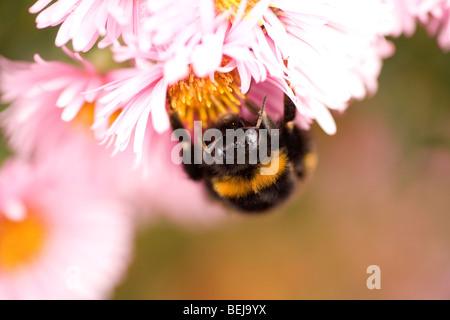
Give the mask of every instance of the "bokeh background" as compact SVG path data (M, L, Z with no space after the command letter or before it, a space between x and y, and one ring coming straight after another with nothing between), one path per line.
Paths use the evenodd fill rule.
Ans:
M144 226L137 233L134 260L126 276L111 298L116 299L450 299L450 54L443 53L423 29L419 29L413 37L394 39L397 53L386 61L380 79L380 86L377 95L362 102L354 102L344 115L336 115L338 134L328 137L316 126L312 129L316 139L320 160L315 176L296 198L276 213L257 217L235 216L213 226L186 225L160 220ZM10 59L31 61L34 53L38 53L47 60L65 60L63 53L52 45L57 29L36 30L33 17L26 10L34 1L0 1L0 54ZM381 290L368 290L366 286L366 268L374 264L381 267ZM99 65L106 64L106 56L94 52L88 56ZM0 136L0 162L11 154Z

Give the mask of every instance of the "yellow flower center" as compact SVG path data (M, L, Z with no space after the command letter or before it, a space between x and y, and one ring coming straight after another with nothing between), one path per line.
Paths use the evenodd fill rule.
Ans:
M239 107L241 103L239 99L244 97L239 88L240 84L240 80L236 70L226 73L216 72L214 76L214 82L209 78L198 78L191 69L191 71L188 77L168 87L168 98L169 106L177 112L182 121L188 124L189 128L192 128L194 120L200 120L206 123L215 119L219 116L227 112L239 113Z
M231 9L233 19L236 15L238 10L241 3L241 0L216 0L215 3L215 7L216 11L218 14L226 12ZM245 14L248 14L254 7L259 1L260 0L247 0L245 12Z
M86 102L79 111L75 118L72 120L74 125L83 129L88 128L90 128L94 122L95 112L95 103L92 103Z
M18 222L10 220L3 215L0 215L0 270L3 271L10 272L15 270L19 267L32 261L40 252L44 244L46 231L42 221L34 212L29 212L24 220Z
M90 103L86 102L79 111L75 118L71 122L77 127L84 129L88 128L88 129L93 125L95 118L95 102ZM117 118L120 114L122 110L119 109L112 114L109 119L109 125L111 125Z

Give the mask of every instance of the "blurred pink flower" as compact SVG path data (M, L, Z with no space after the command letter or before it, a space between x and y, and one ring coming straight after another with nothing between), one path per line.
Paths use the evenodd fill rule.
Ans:
M60 62L46 62L39 56L35 54L35 63L19 62L12 62L0 57L0 67L1 75L0 90L2 94L2 102L7 103L12 103L11 107L7 109L2 117L9 118L3 121L6 130L12 137L12 144L27 153L37 150L41 150L46 154L50 153L49 141L62 138L51 133L52 128L46 122L47 117L42 116L50 109L52 114L60 113L60 118L65 122L73 121L82 110L84 112L76 120L78 126L84 130L87 125L89 129L89 116L93 118L100 92L92 91L105 83L107 78L98 73L92 65L78 55L65 50L73 58L82 63L82 67ZM39 136L22 130L17 130L21 125L32 131L39 132ZM38 130L32 126L38 126L38 128L48 130ZM90 93L83 95L84 91L91 91ZM43 140L42 135L49 135ZM42 118L36 121L35 117Z
M432 36L437 36L438 43L443 50L450 50L450 0L390 0L395 6L397 28L394 29L393 35L398 36L403 33L408 36L412 35L415 30L416 21L424 26Z
M129 215L129 208L122 203L105 195L88 177L77 171L77 166L71 164L68 156L66 168L54 168L52 163L41 163L37 165L28 165L18 160L8 160L0 171L0 299L106 299L122 278L130 260L132 248L133 229Z
M195 182L188 178L181 166L173 164L171 157L172 150L176 143L171 141L171 132L168 131L160 135L154 132L146 136L146 145L150 146L147 155L146 161L149 166L146 178L140 185L138 191L134 198L142 212L140 216L144 219L154 219L156 213L162 213L162 218L180 223L184 225L199 225L210 226L222 221L226 216L226 210L221 203L215 201L209 198L207 191L203 184Z
M146 129L142 144L144 157L139 166L134 166L135 156L131 149L111 156L111 151L104 146L97 143L90 128L93 123L95 114L101 111L104 106L98 101L103 94L102 90L91 90L99 87L107 81L115 79L113 74L100 75L93 66L75 54L74 58L83 64L80 66L58 62L47 62L36 56L36 63L13 62L0 57L0 91L3 103L10 103L9 107L0 114L0 124L3 128L13 150L20 156L39 162L50 162L56 167L76 166L75 172L83 172L95 185L102 185L105 192L118 199L133 206L138 218L151 219L162 213L180 220L203 223L211 223L223 216L223 209L214 203L209 203L200 186L187 178L180 167L173 164L170 158L173 143L167 134L161 135L150 128ZM113 115L102 122L96 122L101 132L107 129L118 115ZM187 201L173 201L173 197ZM84 90L90 92L83 95ZM96 138L102 138L98 133Z
M390 7L382 1L376 0L363 1L357 0L332 1L328 0L302 1L276 0L271 3L263 18L263 25L279 59L279 65L287 63L287 79L296 96L296 103L300 117L310 124L315 119L326 133L335 134L336 126L329 110L344 111L353 99L362 99L368 94L374 94L378 86L378 78L382 65L382 60L393 53L393 46L383 38L391 30Z
M118 81L106 87L107 94L101 101L107 105L98 119L108 117L122 107L122 114L106 134L119 151L124 149L134 133L134 152L141 154L143 135L148 123L159 133L169 129L166 100L190 126L194 119L208 120L227 109L243 113L242 100L247 98L251 87L257 85L271 86L288 95L297 106L299 113L297 120L306 130L315 119L327 133L332 134L337 130L329 109L343 111L353 99L360 99L377 91L377 81L383 59L393 53L393 47L383 37L392 30L391 7L381 0L370 0L363 3L358 0L332 1L328 0L295 2L282 0L269 1L233 1L219 0L167 1L158 4L151 0L147 4L147 16L143 25L145 31L127 39L125 47L114 46L116 59L120 61L135 58L138 68L122 71ZM275 110L282 114L283 100L276 99L279 103Z
M142 12L145 11L145 0L69 0L38 0L30 9L31 14L41 12L36 18L37 28L44 28L61 25L55 42L57 46L63 46L71 40L75 51L89 51L100 37L104 37L98 45L102 48L118 41L120 36L126 38L134 33L138 27Z
M403 34L407 36L411 36L415 32L416 28L416 19L415 14L418 4L421 0L387 0L393 5L393 9L394 15L393 14L394 21L393 19L394 26L390 34L397 37Z
M419 17L419 21L424 24L427 29L432 36L437 35L437 39L438 43L442 49L446 51L450 50L450 0L439 0L434 1L427 1L428 9L427 14L421 14Z

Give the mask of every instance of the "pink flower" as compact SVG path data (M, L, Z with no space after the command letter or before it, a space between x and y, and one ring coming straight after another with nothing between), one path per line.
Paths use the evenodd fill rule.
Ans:
M415 32L416 28L416 22L415 11L418 5L421 0L389 0L394 6L394 27L391 33L393 36L397 37L403 34L407 36L411 36Z
M394 36L398 36L403 33L408 36L414 34L416 21L423 25L429 31L430 35L435 36L437 35L437 41L443 50L450 50L450 0L391 0L395 6L397 27L393 33Z
M54 117L47 117L49 110L52 115L58 115L65 122L73 121L82 109L84 113L77 118L76 123L89 127L89 116L93 118L100 92L94 92L84 95L80 93L90 91L104 84L107 78L99 74L93 66L76 54L72 57L82 63L82 67L60 62L46 62L36 54L35 59L36 63L12 62L0 57L0 64L1 75L0 89L3 103L12 103L12 106L5 111L3 123L7 134L12 136L12 144L25 153L29 153L39 150L48 155L51 151L49 141L64 139L52 133L53 126L49 126ZM28 130L17 130L22 126ZM73 55L67 50L68 55ZM34 134L39 131L39 135Z
M70 163L69 157L65 168L55 168L52 163L41 163L37 165L28 165L18 160L8 160L0 171L0 299L103 299L108 297L114 288L121 280L130 260L133 236L129 208L121 203L105 195L89 178L76 171L77 166Z
M98 44L102 48L118 41L120 36L126 38L136 32L141 16L142 11L145 11L145 0L69 0L38 0L30 9L31 14L41 12L37 17L36 22L38 28L46 28L50 26L56 26L61 24L56 40L56 46L62 46L71 40L75 51L89 51L100 37L104 39Z
M146 146L142 151L144 158L139 167L134 166L135 154L130 150L111 156L111 151L95 141L93 132L99 138L103 137L100 133L90 130L96 114L102 111L104 105L99 101L104 94L101 90L91 90L99 87L108 80L114 80L114 74L101 75L94 68L79 56L75 55L81 66L57 62L47 62L38 57L35 63L13 62L0 58L0 90L4 103L11 104L0 116L0 123L14 151L21 156L36 161L50 162L56 167L67 167L68 163L76 166L77 172L82 172L98 185L102 185L105 192L118 199L132 205L139 218L150 219L162 212L179 220L204 223L209 223L223 216L223 209L216 204L207 202L205 193L201 192L201 187L188 179L179 167L174 165L170 158L173 143L168 135L160 135L151 128L145 128L142 146ZM97 131L102 132L110 127L118 113L97 122ZM198 200L187 201L180 208L172 197Z
M182 1L166 1L157 5L155 1L149 1L147 16L143 26L144 32L127 39L127 47L115 47L116 58L121 61L136 58L137 68L121 72L121 80L113 83L104 89L109 92L101 101L107 106L97 119L108 117L122 107L124 112L105 134L118 150L123 150L134 135L134 151L141 155L145 128L148 124L158 132L164 132L170 128L166 109L171 108L176 110L189 127L195 119L209 121L225 110L245 113L242 101L250 98L249 93L252 86L262 85L276 88L290 97L298 108L297 122L306 130L315 119L327 133L332 134L337 130L329 109L343 112L352 100L359 99L375 92L383 58L393 53L393 47L383 38L392 28L391 7L380 0L372 0L362 3L358 0L333 1L327 0L299 2L281 0L267 1L186 0ZM269 102L276 100L276 114L282 113L283 104L281 100L269 98ZM221 95L216 92L228 92L232 94ZM149 42L140 39L143 34Z
M383 38L391 29L390 8L379 0L362 2L358 0L332 1L325 0L304 2L297 2L285 0L277 0L270 4L270 9L264 14L263 24L279 58L279 64L286 63L288 80L296 95L296 103L300 117L310 124L315 119L326 133L334 134L337 129L328 109L344 111L353 99L362 99L368 94L374 94L377 89L377 79L381 69L383 59L393 53L393 47Z
M161 135L169 131L169 121L167 111L167 99L173 108L179 111L182 118L192 125L195 117L205 121L211 116L217 115L226 110L240 112L243 97L239 88L239 78L236 71L215 73L215 83L209 78L198 78L192 71L187 79L171 85L164 77L164 64L150 64L147 68L119 70L114 76L123 78L114 82L104 88L107 94L99 100L105 106L98 115L97 120L102 122L120 109L122 111L115 121L105 133L106 141L114 145L116 151L125 151L131 139L138 161L145 155L144 146L148 144L143 142L149 132ZM264 82L253 86L262 86L275 94L268 101L268 109L272 115L282 115L283 95L276 81L269 78ZM250 90L247 95L251 100L260 105L262 101L262 96L254 97L255 90ZM204 94L201 102L194 101L199 94ZM207 101L214 101L206 112L206 105ZM193 101L186 102L186 98Z
M438 35L437 39L438 43L442 49L446 51L450 50L450 0L441 0L439 1L431 1L427 2L427 15L423 14L419 16L419 21L426 26L427 29L432 36Z

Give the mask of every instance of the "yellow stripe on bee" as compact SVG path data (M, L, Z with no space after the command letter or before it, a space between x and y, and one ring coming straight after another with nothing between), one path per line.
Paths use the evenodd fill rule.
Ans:
M274 153L270 163L264 165L260 164L254 176L249 179L239 176L229 176L217 177L212 180L214 189L217 193L219 195L226 198L239 198L244 197L252 193L257 193L261 190L274 184L281 175L287 170L288 162L287 155L283 152L279 153Z

